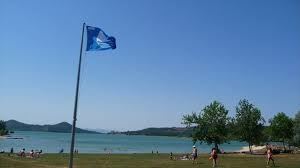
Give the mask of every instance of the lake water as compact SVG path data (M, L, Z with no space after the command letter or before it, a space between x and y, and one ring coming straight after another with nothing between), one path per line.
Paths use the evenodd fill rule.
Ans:
M156 136L137 136L117 135L97 134L93 134L78 133L76 136L76 142L75 147L81 153L151 153L152 149L155 153L157 150L161 153L181 153L190 152L193 144L191 139L187 138L170 137ZM46 153L56 153L63 148L65 152L69 152L71 135L70 133L39 132L23 131L17 131L11 136L13 137L24 138L22 139L0 139L0 150L9 151L12 146L15 152L20 151L23 147L27 151L33 149L42 149ZM232 141L230 144L223 144L219 147L226 152L239 150L243 147L248 145L243 142ZM196 145L200 153L208 153L212 146L197 143Z

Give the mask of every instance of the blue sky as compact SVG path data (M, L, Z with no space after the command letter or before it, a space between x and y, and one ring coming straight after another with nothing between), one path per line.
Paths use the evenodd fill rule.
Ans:
M231 116L235 114L235 107L240 99L245 98L260 108L264 117L268 119L278 112L282 111L293 117L300 108L300 2L296 0L234 1L210 1L186 0L162 1L154 0L66 1L55 0L42 1L36 0L20 1L0 1L0 119L15 119L26 123L43 124L51 124L63 121L71 122L74 103L75 86L82 22L102 28L107 34L115 36L117 40L117 50L84 53L82 78L77 126L85 128L99 128L119 130L132 130L150 127L181 126L182 115L201 110L206 105L215 100L222 102L230 111Z

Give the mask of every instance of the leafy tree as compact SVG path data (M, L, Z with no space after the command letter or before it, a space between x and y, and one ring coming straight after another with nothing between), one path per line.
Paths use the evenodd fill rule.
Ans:
M0 120L0 130L5 130L6 128L5 122L2 120Z
M192 138L193 138L194 143L198 141L201 143L214 144L215 148L219 149L218 148L218 145L223 143L226 142L229 129L228 128L228 124L229 126L230 119L228 116L228 110L220 103L216 101L213 101L210 105L206 106L202 111L202 113L196 114L194 111L191 115L187 115L183 116L183 123L189 127L192 126L194 127Z
M270 126L264 126L263 133L262 132L263 136L263 142L268 142L272 141L271 132Z
M264 120L259 109L252 104L247 101L249 100L244 99L240 100L238 106L236 107L235 128L235 134L240 141L244 141L248 143L250 153L252 153L252 145L259 145L263 140L265 136L263 136L264 124Z
M272 119L270 119L270 127L272 139L277 141L281 141L283 144L284 150L286 150L285 146L285 142L293 138L294 134L293 125L293 120L287 116L286 115L285 113L281 112L280 112Z
M293 144L296 146L300 146L300 111L297 111L299 112L295 115L294 124L294 133Z
M2 120L0 120L0 135L4 135L7 134L8 131L6 129L6 125L4 121Z

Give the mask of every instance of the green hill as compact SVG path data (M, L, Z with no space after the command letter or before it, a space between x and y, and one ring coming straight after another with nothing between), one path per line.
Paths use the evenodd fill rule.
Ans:
M57 124L51 125L37 125L27 124L14 120L8 120L10 121L6 121L6 126L8 130L13 131L33 131L52 132L57 132L66 133L70 133L72 128L72 125L66 122L62 122ZM79 133L97 133L99 132L84 130L85 129L76 128L76 132Z
M176 127L171 127L167 128L148 128L141 130L136 131L132 131L122 132L122 134L131 135L140 135L157 136L170 136L187 137L191 137L192 133L192 128Z

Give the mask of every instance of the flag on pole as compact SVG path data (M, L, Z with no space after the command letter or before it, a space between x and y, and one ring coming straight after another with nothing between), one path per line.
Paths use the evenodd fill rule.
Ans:
M75 96L74 111L73 116L72 133L71 144L70 149L69 168L73 168L73 156L75 140L75 134L77 115L78 99L80 83L81 65L82 56L83 42L84 35L85 29L86 27L87 33L87 42L86 51L95 51L111 49L115 49L116 47L116 41L114 37L110 36L107 35L104 31L97 27L85 26L87 24L83 23L82 29L81 40L80 50L79 61L77 77L76 90Z
M90 26L86 26L87 30L87 42L86 51L94 51L111 49L115 49L116 47L116 41L114 37L112 36L108 36L102 29L95 27Z

